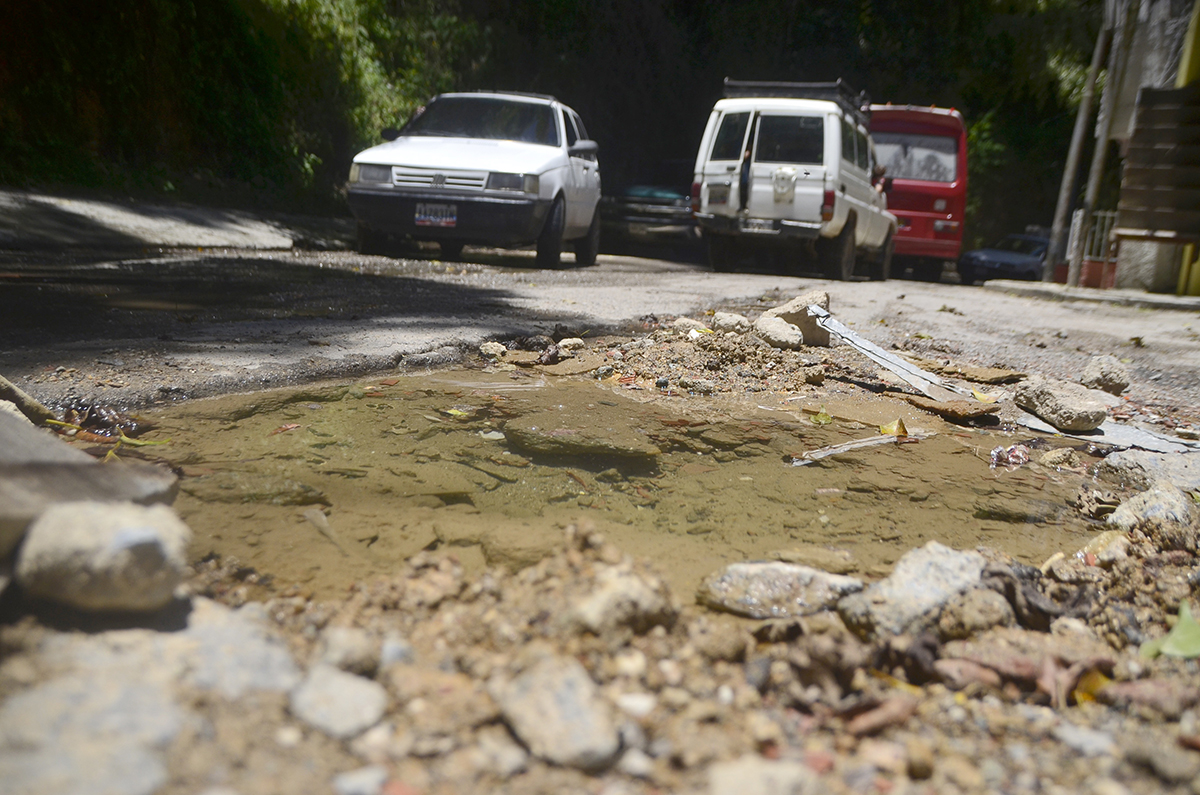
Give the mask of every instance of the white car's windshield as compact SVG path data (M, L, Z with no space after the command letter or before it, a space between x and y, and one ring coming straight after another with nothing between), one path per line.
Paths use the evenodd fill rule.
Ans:
M896 178L949 183L957 179L957 139L949 136L887 132L872 132L875 141L878 161L885 166L887 175Z
M401 134L405 136L436 136L518 141L553 146L559 146L559 136L551 106L489 97L443 97L435 100L402 129Z

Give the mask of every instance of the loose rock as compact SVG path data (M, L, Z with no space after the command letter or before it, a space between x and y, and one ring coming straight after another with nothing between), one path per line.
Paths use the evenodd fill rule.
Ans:
M847 625L865 638L880 634L898 634L917 631L930 615L958 594L980 583L985 560L978 552L959 552L932 540L922 548L909 551L897 563L891 575L882 581L873 584L860 593L847 596L838 603L838 610Z
M1083 386L1093 389L1099 389L1114 395L1119 395L1130 386L1130 378L1127 367L1115 357L1111 355L1098 355L1092 357L1086 365L1080 382Z
M329 665L319 664L311 669L306 680L291 694L291 709L296 716L328 735L337 739L349 739L377 723L382 718L387 702L387 693L378 683L342 671Z
M799 350L805 345L805 338L801 330L796 326L778 317L763 315L754 322L753 329L758 336L772 347L787 350Z
M29 594L91 611L127 610L138 611L156 610L168 604L187 569L187 546L191 539L191 530L166 506L80 502L51 506L32 524L19 554L15 578Z
M828 292L817 290L803 294L780 306L770 309L763 313L763 317L777 317L799 328L806 345L828 347L830 343L830 333L818 325L815 319L808 314L807 306L814 304L829 312L830 298Z
M510 727L534 755L556 764L588 770L600 770L611 764L620 746L618 732L607 707L600 699L593 681L575 659L547 654L511 681L498 686L494 694Z
M1107 406L1083 387L1077 384L1037 377L1025 380L1016 387L1013 400L1019 405L1062 431L1077 432L1089 431L1099 427L1107 417Z
M802 565L771 561L738 563L732 564L706 579L700 586L697 599L708 606L757 619L796 617L808 615L833 607L842 597L861 590L864 584L858 579L829 573Z

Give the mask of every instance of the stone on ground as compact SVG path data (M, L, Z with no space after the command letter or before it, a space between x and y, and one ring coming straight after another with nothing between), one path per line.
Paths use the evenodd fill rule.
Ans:
M1063 381L1034 377L1023 382L1015 389L1014 400L1017 405L1029 411L1061 431L1082 432L1097 429L1107 419L1107 405L1084 386Z
M159 609L169 603L187 571L187 548L192 531L165 505L141 506L128 503L73 502L51 506L31 526L17 559L16 580L29 594L90 611L130 610L142 611Z

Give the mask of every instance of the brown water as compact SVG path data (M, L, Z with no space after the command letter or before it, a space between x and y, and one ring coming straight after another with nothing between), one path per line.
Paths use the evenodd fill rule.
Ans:
M625 552L655 561L678 594L690 594L703 577L728 563L798 549L793 558L839 561L839 569L877 578L903 553L932 539L960 549L986 545L1036 565L1056 551L1074 552L1096 531L1066 504L1082 476L1030 464L1012 471L989 468L989 450L1029 437L959 428L892 400L829 406L834 422L819 426L810 419L817 408L762 396L759 405L695 398L646 401L614 384L507 373L452 372L195 401L150 414L159 429L145 438L170 438L170 443L153 449L184 472L177 510L195 531L194 556L232 556L282 585L300 583L317 595L335 596L356 580L387 572L420 550L451 548L467 566L527 564L559 544L562 526L588 518ZM657 457L537 454L508 442L503 431L507 423L549 429L549 437L592 436L662 449ZM843 453L804 467L790 466L793 455L879 433L877 424L899 416L914 434L919 427L935 434L920 441Z

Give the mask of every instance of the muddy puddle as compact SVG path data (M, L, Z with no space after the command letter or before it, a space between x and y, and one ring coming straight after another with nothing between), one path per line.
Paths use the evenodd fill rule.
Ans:
M610 383L514 373L472 371L394 378L196 401L149 414L158 429L144 437L171 441L152 449L184 473L176 509L195 531L194 555L232 557L281 586L299 583L319 597L337 596L355 580L386 573L420 550L452 550L469 569L489 564L523 566L559 545L563 525L588 518L626 552L655 561L678 594L691 593L703 577L729 562L782 556L870 579L883 575L901 554L932 539L960 549L986 545L1036 565L1057 550L1077 550L1096 530L1067 505L1083 474L1057 471L1032 463L1013 470L990 467L989 450L1031 437L953 426L892 400L829 408L829 424L813 423L817 408L761 396L755 404L732 404L698 398L657 399ZM932 433L920 441L862 449L796 468L790 461L804 452L878 434L880 418L900 415L911 433Z

